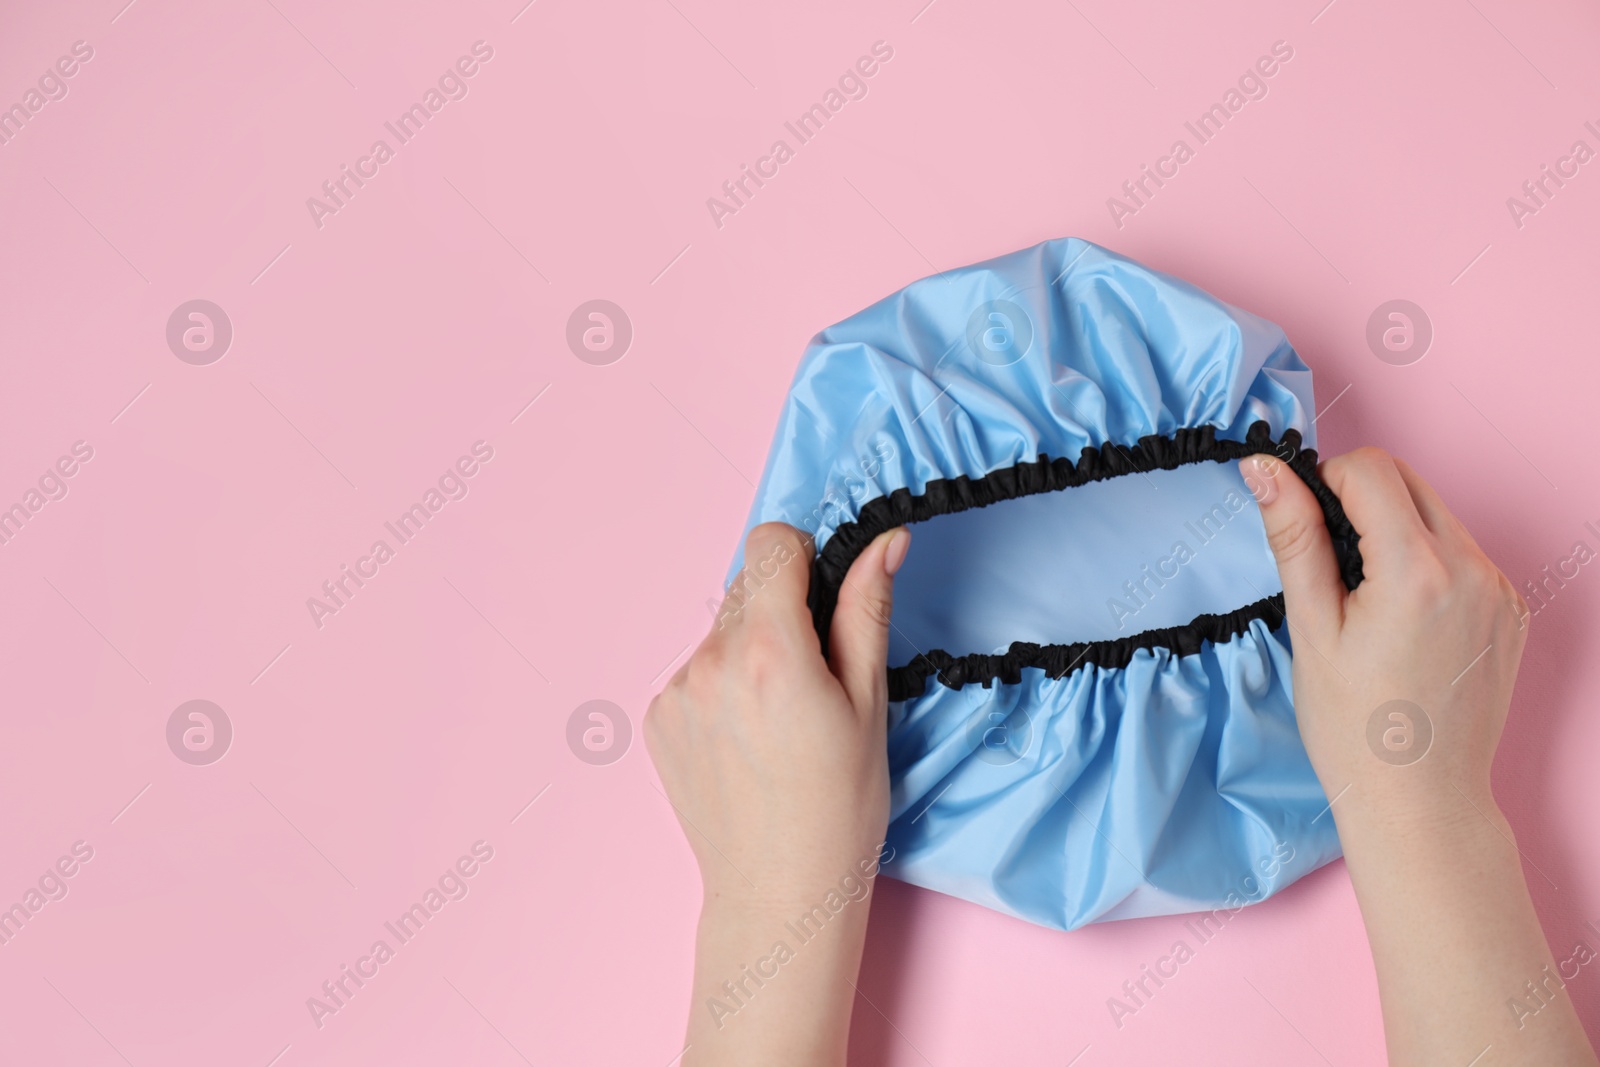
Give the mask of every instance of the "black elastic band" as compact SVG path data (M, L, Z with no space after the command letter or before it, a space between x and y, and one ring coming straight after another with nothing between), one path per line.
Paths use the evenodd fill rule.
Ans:
M808 601L824 651L842 580L856 557L880 534L895 527L1021 497L1057 491L1111 478L1205 462L1235 461L1256 454L1276 454L1310 487L1323 511L1345 585L1353 590L1363 578L1358 536L1337 498L1318 476L1316 450L1301 448L1300 432L1290 429L1276 442L1266 421L1253 423L1244 441L1218 440L1214 427L1184 428L1170 436L1148 435L1132 446L1085 447L1077 462L1044 456L973 479L967 476L930 481L918 497L903 488L864 504L856 521L840 525L815 559ZM919 655L909 664L888 669L889 700L903 700L922 694L930 674L952 689L971 683L1019 683L1023 667L1039 667L1055 679L1089 665L1115 669L1127 666L1137 649L1167 648L1179 655L1195 654L1204 642L1225 643L1259 618L1276 623L1283 618L1283 597L1279 593L1223 615L1202 614L1184 626L1156 629L1104 641L1041 645L1017 641L1002 655L976 653L957 657L941 649Z

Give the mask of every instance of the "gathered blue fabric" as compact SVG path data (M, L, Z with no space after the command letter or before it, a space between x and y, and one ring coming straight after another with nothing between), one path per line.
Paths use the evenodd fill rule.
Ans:
M1264 899L1341 853L1331 814L1298 735L1290 687L1291 639L1282 615L1281 587L1254 501L1232 460L1253 452L1276 452L1309 481L1326 510L1349 585L1361 578L1354 537L1334 496L1315 477L1312 376L1278 327L1187 284L1079 239L1062 239L918 281L817 335L806 350L787 397L747 525L786 521L815 537L811 610L824 635L847 566L877 532L909 523L914 545L897 579L889 653L891 814L885 874L1057 929L1094 921L1235 907Z

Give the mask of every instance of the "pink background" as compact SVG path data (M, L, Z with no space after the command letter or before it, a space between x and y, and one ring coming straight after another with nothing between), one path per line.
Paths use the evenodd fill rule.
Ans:
M810 334L918 277L1067 234L1093 239L1283 324L1317 376L1324 454L1372 442L1412 459L1518 585L1600 538L1600 475L1592 450L1600 163L1591 163L1519 228L1505 202L1600 120L1593 5L1499 1L979 4L966 0L758 5L721 0L377 2L118 0L12 3L0 39L0 103L17 102L78 39L95 54L0 152L7 229L0 261L0 506L10 507L80 439L94 454L0 551L5 760L0 904L18 900L78 840L95 854L0 952L0 1061L35 1064L667 1064L681 1049L699 881L641 743L607 766L581 762L566 743L568 717L586 700L610 700L637 725L654 690L704 631L794 362ZM1177 917L1053 933L886 880L875 902L852 1047L865 1064L1365 1064L1382 1060L1381 1024L1368 948L1342 863L1239 916L1120 1030L1105 1003L1183 933ZM1549 937L1564 952L1600 914L1600 864L1593 823L1600 661L1591 655L1600 579L1584 567L1537 618L1496 776ZM1254 100L1120 228L1106 202L1280 39L1295 53ZM495 853L430 923L319 1029L305 1003L480 839ZM480 439L495 457L320 630L305 604ZM877 40L895 51L854 100L719 229L705 201L759 156ZM467 87L319 229L305 201L351 164L478 39L494 49ZM176 359L164 336L173 309L197 297L219 303L235 329L226 356L204 367ZM1436 334L1420 363L1382 363L1364 340L1373 309L1396 297L1421 304ZM567 348L567 317L592 298L625 308L635 336L620 362L591 366ZM168 750L167 719L192 698L221 705L235 730L225 759L195 767ZM1587 968L1569 989L1600 1038L1600 980Z

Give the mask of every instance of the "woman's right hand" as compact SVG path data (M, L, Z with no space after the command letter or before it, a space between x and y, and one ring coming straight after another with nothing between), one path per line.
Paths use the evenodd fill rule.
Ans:
M1353 592L1343 586L1322 511L1308 488L1275 457L1255 457L1240 464L1258 504L1281 575L1294 650L1294 703L1307 752L1330 799L1348 791L1383 817L1420 823L1462 815L1462 799L1491 808L1490 766L1503 729L1527 632L1528 609L1523 599L1432 489L1408 464L1372 447L1324 461L1319 470L1359 534L1365 579Z
M1344 588L1320 506L1306 485L1277 458L1247 458L1240 467L1257 501L1282 581L1291 635L1296 716L1309 757L1325 789L1371 944L1391 1065L1597 1064L1564 984L1596 959L1596 945L1563 937L1552 956L1533 908L1512 828L1494 801L1489 777L1527 634L1527 603L1410 465L1368 447L1324 462L1318 469L1359 534L1365 578L1353 592Z

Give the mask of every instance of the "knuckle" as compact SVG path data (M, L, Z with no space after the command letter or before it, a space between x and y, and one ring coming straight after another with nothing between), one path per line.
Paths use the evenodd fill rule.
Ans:
M685 671L684 684L690 693L703 692L716 685L726 670L727 658L726 646L720 640L704 643L692 656Z
M1510 586L1508 581L1506 591L1511 595L1506 599L1509 604L1512 621L1511 625L1514 632L1520 635L1525 635L1530 628L1532 623L1533 611L1525 598L1518 592Z
M691 655L690 666L698 664L702 669L709 667L720 667L727 659L730 639L712 636L702 641Z
M1513 590L1513 609L1517 633L1525 633L1530 629L1533 613L1530 606L1524 597Z
M1526 613L1528 606L1524 597L1511 580L1504 572L1497 571L1502 594L1506 596L1513 608L1520 614Z
M642 732L647 750L654 761L658 761L661 744L663 740L662 734L665 729L663 718L661 698L659 697L652 701L647 711L642 724Z
M745 585L746 571L742 569L725 592L724 596L715 611L709 640L723 633L740 620L751 592Z
M862 594L860 601L864 614L876 624L885 627L889 626L893 608L892 598L876 593L869 592Z
M1351 451L1326 460L1319 464L1319 470L1326 481L1341 482L1352 479L1361 480L1369 477L1384 466L1394 466L1394 461L1389 453L1375 446L1362 446Z
M1364 467L1395 466L1395 461L1391 454L1385 450L1376 446L1367 445L1358 448L1347 454L1352 463Z
M1318 531L1316 525L1309 519L1302 517L1295 517L1267 533L1268 543L1275 557L1282 562L1296 559L1308 552L1316 544Z
M787 655L787 636L782 627L769 617L760 617L753 620L747 631L742 650L742 660L748 665L755 668L763 668Z
M1411 569L1416 591L1456 610L1486 614L1496 609L1507 600L1502 587L1510 585L1499 570L1487 557L1475 552L1452 552L1447 547L1444 551L1417 553Z
M809 540L799 529L782 522L766 522L758 525L752 529L746 543L746 557L754 556L763 561L769 560L779 563L809 553Z
M654 763L659 766L672 745L673 738L681 731L681 722L677 710L677 701L666 692L651 701L641 727L646 749Z
M1473 560L1465 569L1464 580L1465 589L1474 599L1486 601L1498 599L1501 594L1502 583L1509 584L1497 567L1485 557Z
M1404 570L1402 584L1412 598L1428 602L1442 601L1448 599L1457 583L1448 568L1432 554L1419 553Z
M775 696L804 676L810 653L818 648L813 630L796 631L777 620L764 619L750 628L739 650L738 685L759 694Z

